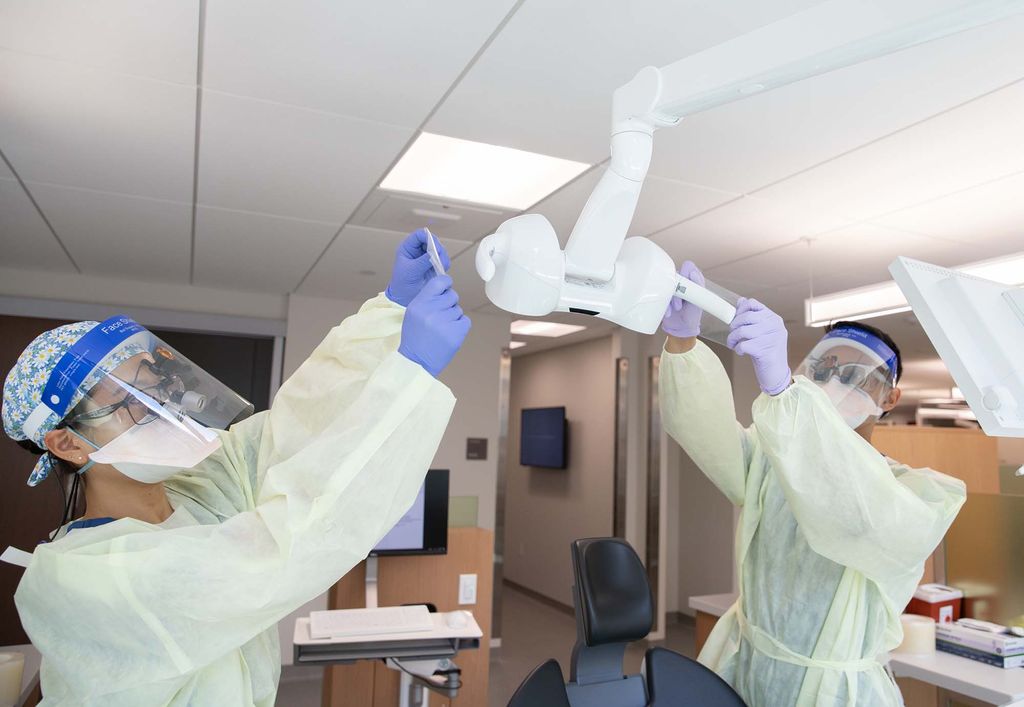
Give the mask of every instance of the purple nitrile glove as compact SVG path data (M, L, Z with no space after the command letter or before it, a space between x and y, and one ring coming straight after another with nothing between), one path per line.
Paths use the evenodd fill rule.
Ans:
M727 346L740 355L749 355L753 362L756 376L760 387L764 392L774 396L787 389L792 380L792 373L788 364L787 345L788 333L782 318L757 300L741 298L738 303L736 315L730 325L730 333L727 340Z
M680 338L691 338L699 335L702 310L693 304L673 295L664 316L662 326L663 331L668 335ZM686 260L678 271L680 275L701 286L705 286L705 279L700 271L692 261Z
M386 296L392 301L407 307L427 282L436 276L427 249L427 229L418 229L406 237L397 249L391 279L385 291ZM440 240L434 237L445 271L450 267L450 259Z
M471 322L458 304L458 295L452 287L452 279L448 275L431 278L406 308L403 321L398 352L410 360L421 365L427 372L436 377L450 362L463 343L471 327Z

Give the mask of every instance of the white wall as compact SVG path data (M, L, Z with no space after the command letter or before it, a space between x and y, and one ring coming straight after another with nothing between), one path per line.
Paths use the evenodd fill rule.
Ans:
M607 536L613 533L614 414L615 374L611 337L605 337L519 357L512 360L508 448L509 452L506 491L506 530L504 576L509 580L566 605L572 605L570 547L573 540L583 537ZM563 470L525 467L519 464L520 417L522 408L565 406L569 427L568 468Z
M140 281L117 277L46 273L0 267L0 295L63 301L71 303L93 303L142 307L176 311L193 312L283 320L287 314L287 300L286 296L150 281Z
M473 326L460 352L440 377L456 395L457 404L432 466L450 469L450 494L454 496L478 496L479 526L494 529L498 439L498 391L500 351L509 341L509 317L472 313ZM294 295L289 296L284 364L284 379L295 371L332 328L359 309L361 302ZM283 665L292 665L292 632L296 618L327 607L326 595L322 595L295 611L279 623ZM488 439L488 459L480 461L466 460L466 437L483 437Z

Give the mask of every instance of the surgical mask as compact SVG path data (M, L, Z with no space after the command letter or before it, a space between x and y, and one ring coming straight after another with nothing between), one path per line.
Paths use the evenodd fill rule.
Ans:
M217 432L199 424L187 417L177 420L162 417L145 424L135 425L88 456L96 463L109 464L128 477L140 482L149 484L162 482L182 470L193 468L222 446Z
M884 412L870 395L856 386L844 384L836 378L832 378L823 384L819 384L850 428L857 429L871 417L878 419Z

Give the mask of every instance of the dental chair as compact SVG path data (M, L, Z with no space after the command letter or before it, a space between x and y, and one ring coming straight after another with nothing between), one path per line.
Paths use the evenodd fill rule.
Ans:
M561 668L556 660L549 660L534 670L519 687L507 707L746 707L731 687L713 672L695 661L663 648L650 648L645 655L642 675L624 676L623 661L627 644L645 639L653 624L653 601L645 570L636 553L628 543L615 537L575 540L571 549L574 578L573 592L578 637L571 657L570 681L564 685Z

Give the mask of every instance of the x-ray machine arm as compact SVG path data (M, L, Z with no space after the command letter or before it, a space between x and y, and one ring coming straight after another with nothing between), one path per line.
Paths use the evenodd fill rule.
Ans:
M480 243L475 262L489 298L499 307L518 314L541 316L557 310L594 315L644 333L656 332L671 296L680 296L727 323L736 315L734 307L719 296L676 275L674 262L661 248L646 238L625 239L652 156L654 130L678 124L684 117L752 95L846 67L1024 12L1024 0L981 0L939 3L940 13L934 0L831 0L662 68L646 67L612 95L611 161L585 206L562 252L554 230L544 216L529 214L510 219Z

